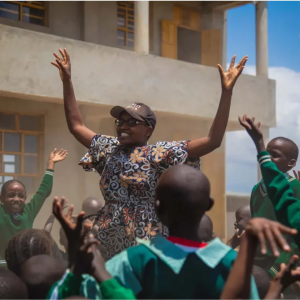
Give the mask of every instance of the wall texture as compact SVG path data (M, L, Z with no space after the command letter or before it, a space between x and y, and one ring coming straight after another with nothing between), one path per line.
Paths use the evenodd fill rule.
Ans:
M6 26L0 24L0 45L1 51L0 64L3 71L0 75L0 94L5 95L12 94L19 97L44 101L52 101L61 102L62 92L62 87L57 69L49 64L52 59L52 52L61 47L66 47L70 54L72 62L72 76L75 88L77 99L83 103L90 103L110 105L126 105L134 101L139 101L149 104L154 110L172 113L209 118L214 118L220 97L220 82L218 70L215 68L192 64L154 56L140 55L130 51L107 47ZM275 81L248 75L242 75L239 79L234 90L230 121L236 121L239 114L247 113L254 116L267 126L275 126Z

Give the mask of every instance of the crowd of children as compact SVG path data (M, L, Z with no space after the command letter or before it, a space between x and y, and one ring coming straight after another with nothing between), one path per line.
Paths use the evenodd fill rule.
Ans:
M96 197L87 197L82 204L82 211L77 215L73 215L74 206L64 198L54 197L52 212L43 229L33 229L33 223L44 202L51 193L53 184L54 165L67 157L67 150L51 151L43 180L37 192L27 204L26 187L18 180L10 180L3 184L0 197L0 228L1 232L0 255L0 299L242 299L297 299L300 295L300 269L298 260L300 255L300 174L294 171L295 178L287 174L295 167L298 157L298 146L292 141L284 137L275 138L265 147L260 125L247 116L239 117L240 124L244 127L255 144L262 175L261 181L253 188L249 204L236 209L235 235L225 244L214 234L212 221L208 215L214 204L208 178L194 166L199 166L199 157L212 151L221 143L228 120L232 90L247 61L246 56L235 66L234 56L226 73L219 65L222 87L220 106L208 137L188 142L166 142L150 146L146 146L156 124L156 117L149 107L141 103L126 108L114 107L112 115L117 118L116 123L119 139L123 141L120 146L118 139L95 134L84 126L77 106L71 79L71 66L68 52L60 50L62 58L55 54L56 63L63 81L65 108L69 129L84 146L93 145L81 163L87 168L96 168L99 174L106 173L100 183L107 197L105 207ZM59 246L50 234L56 218L60 224ZM113 188L114 179L127 196L117 202L118 191ZM120 170L130 165L136 172L128 179ZM113 219L107 227L102 224L108 214ZM90 158L91 153L98 164ZM131 222L133 227L124 227ZM120 130L123 125L128 131ZM144 170L149 170L147 177ZM105 239L100 239L103 232Z

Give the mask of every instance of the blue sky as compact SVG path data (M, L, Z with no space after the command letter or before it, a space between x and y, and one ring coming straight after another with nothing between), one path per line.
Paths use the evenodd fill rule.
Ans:
M268 35L269 57L269 77L276 80L276 106L277 128L270 129L270 138L278 136L283 136L293 139L300 147L300 51L300 2L282 1L268 2ZM228 192L250 193L252 188L257 182L257 175L256 152L252 142L244 131L226 133L226 188ZM252 3L228 11L227 56L229 62L233 54L236 54L239 61L246 53L249 57L244 73L255 74L255 7ZM300 164L299 162L296 169L300 170Z
M300 46L300 1L268 1L268 34L269 56L269 66L281 66L289 68L299 72L300 70L300 56L299 52ZM248 54L249 58L247 64L251 65L255 65L256 58L255 47L255 6L252 4L248 4L234 9L228 10L228 26L227 49L227 61L230 61L233 54L237 54L238 58Z

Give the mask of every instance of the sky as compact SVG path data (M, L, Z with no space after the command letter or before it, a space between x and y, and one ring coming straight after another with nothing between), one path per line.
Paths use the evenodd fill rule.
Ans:
M270 130L270 139L279 136L283 136L292 139L300 148L300 36L300 2L284 1L268 1L268 40L269 62L269 78L276 80L276 109L277 127ZM227 192L234 192L250 194L253 187L257 182L257 174L256 151L251 140L245 131L238 131L226 133L226 188ZM233 54L237 54L237 62L245 55L249 57L244 73L255 75L255 65L256 61L255 48L255 7L252 3L237 8L229 10L227 16L227 61L229 62ZM300 161L296 167L300 171Z

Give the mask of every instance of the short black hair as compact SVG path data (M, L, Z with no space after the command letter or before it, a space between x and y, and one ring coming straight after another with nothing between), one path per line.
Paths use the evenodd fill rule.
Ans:
M270 287L270 279L266 271L260 267L255 265L254 265L252 269L252 274L254 278L256 284L260 299L264 299Z
M11 271L3 267L0 267L0 299L28 299L28 295L26 286L22 280L15 274Z
M26 189L25 185L21 182L17 180L14 179L12 180L7 181L2 185L0 197L2 198L6 194L6 190L8 186L12 183L16 183L14 182L21 184L24 188L26 194Z
M281 141L287 145L287 152L284 154L286 155L291 159L295 159L297 161L299 153L299 150L297 145L296 144L296 143L289 139L284 137L277 137L273 139L269 142L269 143L277 141Z
M178 165L168 169L160 178L156 190L156 199L160 201L160 207L157 208L160 219L164 215L168 215L168 226L183 224L199 224L205 212L211 208L210 187L209 179L200 171L186 165Z
M45 254L52 255L52 246L51 241L47 235L44 230L34 229L27 229L18 233L10 239L7 247L5 253L5 261L6 259L8 269L18 275L20 274L21 264L31 257L37 255Z
M22 280L23 280L27 287L29 299L46 299L47 295L49 292L53 284L61 279L66 270L66 268L57 260L55 258L48 255L37 255L30 258L23 263L21 267L20 276Z

